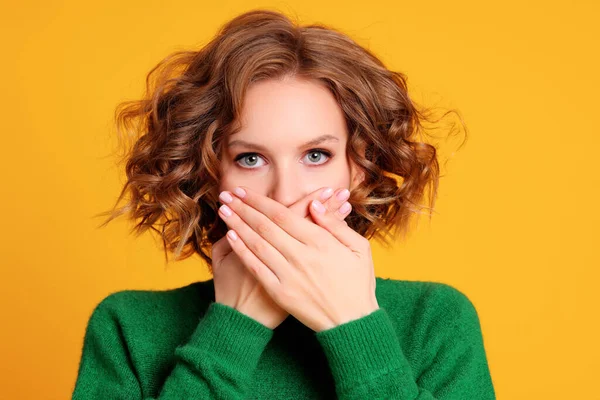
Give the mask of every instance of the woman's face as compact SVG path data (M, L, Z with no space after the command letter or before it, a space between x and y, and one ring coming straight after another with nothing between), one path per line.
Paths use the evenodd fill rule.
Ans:
M348 135L343 112L327 88L313 81L306 81L293 78L285 81L267 80L254 83L247 92L241 116L243 129L225 139L221 156L221 179L219 191L232 189L239 185L243 185L288 207L315 190L325 186L351 189L357 184L356 175L357 168L346 155L346 146Z

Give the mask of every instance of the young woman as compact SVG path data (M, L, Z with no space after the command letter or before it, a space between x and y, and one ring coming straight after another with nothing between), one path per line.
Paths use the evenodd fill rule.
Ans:
M376 278L368 239L377 238L388 245L387 236L406 232L410 216L418 213L426 187L433 185L432 208L439 178L436 148L417 139L427 115L408 97L404 75L388 70L375 56L343 34L323 25L299 26L277 12L256 9L232 19L201 51L181 51L164 60L150 73L148 91L142 100L125 103L118 113L119 132L132 136L133 146L124 156L128 180L118 200L128 191L132 194L127 205L111 213L107 222L124 213L138 220L138 234L149 228L160 233L166 248L179 258L197 254L208 264L213 279L166 291L124 290L107 296L92 312L86 332L73 399L411 399L495 399L476 308L464 294L447 284Z

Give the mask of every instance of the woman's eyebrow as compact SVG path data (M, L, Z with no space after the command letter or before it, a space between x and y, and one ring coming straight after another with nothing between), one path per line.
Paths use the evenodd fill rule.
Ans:
M324 134L313 139L298 147L300 148L304 148L308 147L315 146L324 142L331 141L339 141L339 138L330 134ZM228 143L227 148L231 147L236 145L258 150L263 151L267 151L266 147L259 144L253 143L238 139L239 140L234 140Z

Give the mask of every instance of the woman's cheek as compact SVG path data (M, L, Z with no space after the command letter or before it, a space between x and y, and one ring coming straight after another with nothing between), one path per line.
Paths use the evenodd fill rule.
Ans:
M232 190L235 186L242 185L246 185L250 183L248 174L244 174L244 171L238 167L230 160L224 160L221 166L220 191L227 190Z
M333 187L335 191L339 188L350 188L350 176L349 171L345 170L338 170L330 177L326 181L322 186L328 186Z
M251 173L245 173L245 171L240 170L236 171L234 166L231 170L227 170L227 169L222 172L221 179L219 186L219 192L225 190L232 191L235 187L240 185L245 186L252 188L257 191L259 191L264 183L264 177L262 178Z

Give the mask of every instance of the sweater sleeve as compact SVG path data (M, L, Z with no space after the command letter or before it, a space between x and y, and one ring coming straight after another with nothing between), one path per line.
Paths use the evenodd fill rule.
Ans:
M410 342L419 347L419 362L423 367L419 376L415 376L396 333L389 313L383 307L366 316L315 334L323 348L335 381L337 395L340 400L361 399L428 400L462 400L466 399L495 400L495 394L487 362L478 315L473 305L466 296L451 286L442 284L441 294L434 300L423 302L423 313L413 328L414 335Z
M107 399L197 399L232 399L245 398L251 376L257 366L259 358L273 334L272 330L235 309L220 303L212 302L187 342L180 345L174 351L175 364L156 398L144 395L131 361L126 343L114 311L109 307L101 303L93 312L86 329L81 360L72 398L78 400Z

